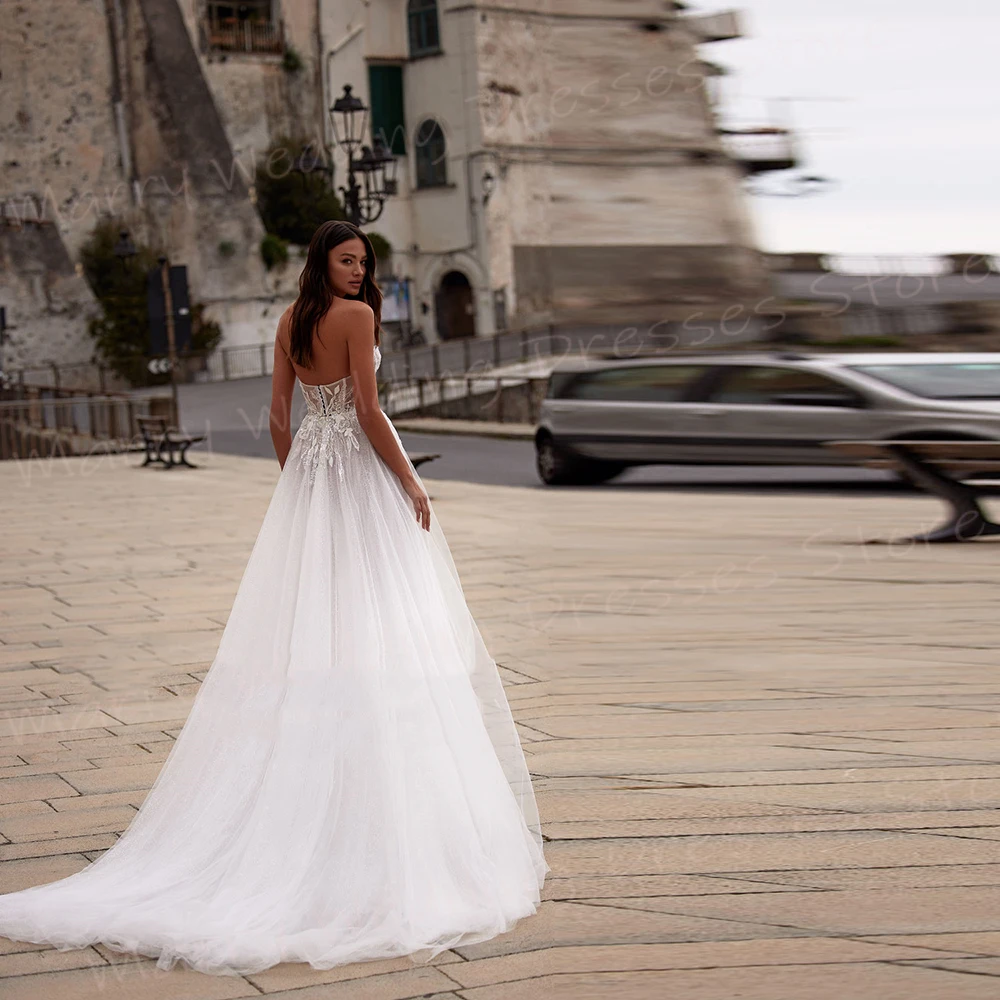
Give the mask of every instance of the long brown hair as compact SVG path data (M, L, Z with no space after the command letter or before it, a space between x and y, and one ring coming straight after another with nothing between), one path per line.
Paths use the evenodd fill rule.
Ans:
M294 303L290 323L290 357L296 364L306 368L311 367L313 356L312 345L315 328L331 306L335 296L328 277L329 252L338 245L357 237L364 243L367 257L362 285L357 294L348 297L365 301L372 308L375 318L375 343L380 344L382 294L374 281L376 258L371 241L358 227L347 221L326 221L316 229L309 246L306 262L299 279L299 295Z

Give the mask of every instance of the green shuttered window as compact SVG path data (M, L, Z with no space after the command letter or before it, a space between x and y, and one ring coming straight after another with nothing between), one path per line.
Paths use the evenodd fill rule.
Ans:
M404 113L403 94L402 65L369 65L370 106L371 110L371 129L373 138L381 135L392 152L397 155L406 155L406 130Z

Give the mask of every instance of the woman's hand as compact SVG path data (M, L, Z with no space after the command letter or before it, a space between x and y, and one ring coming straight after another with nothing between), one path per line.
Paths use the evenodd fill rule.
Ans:
M414 506L417 522L426 530L430 531L430 508L428 495L417 478L411 478L403 482L404 489Z

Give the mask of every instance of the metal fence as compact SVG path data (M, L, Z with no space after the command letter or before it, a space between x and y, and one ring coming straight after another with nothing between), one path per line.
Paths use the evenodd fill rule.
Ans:
M428 376L439 377L528 359L563 343L561 334L553 333L548 327L534 331L509 331L487 338L471 337L394 350L383 347L383 371L391 372L394 379ZM184 382L212 382L270 376L273 369L274 341L252 345L222 347L209 354L197 353L186 354L180 360L178 380ZM90 363L64 365L50 364L10 370L5 374L9 382L104 392L128 389L127 385L106 365ZM159 360L165 356L153 355L148 360Z
M705 320L687 330L682 323L661 323L645 327L607 325L556 329L550 326L505 331L488 337L465 337L400 349L382 348L383 359L379 374L384 381L409 381L418 378L440 378L488 371L500 366L569 354L611 354L626 358L641 353L683 349L686 342L704 343L712 322ZM274 341L259 344L218 348L210 354L185 354L179 359L178 382L213 382L270 376L273 368ZM8 383L43 385L98 392L126 391L129 387L105 365L83 363L68 365L51 364L7 371ZM724 332L720 339L730 348L746 346L755 338L749 329L740 339Z
M140 438L137 417L150 414L151 402L119 395L79 394L49 387L23 386L0 391L0 460L58 455L81 455L110 451L134 450Z
M209 20L207 27L209 47L215 50L233 52L282 54L283 48L283 40L280 26L269 22L225 18Z
M415 416L513 423L536 423L548 385L548 377L490 376L441 377L440 378L420 377L409 382L384 384L381 403L387 414L397 419Z

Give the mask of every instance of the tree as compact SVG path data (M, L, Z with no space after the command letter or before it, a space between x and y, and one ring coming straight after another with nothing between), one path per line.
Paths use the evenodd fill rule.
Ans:
M86 279L102 307L102 314L89 322L88 331L95 343L95 351L101 360L133 385L154 385L169 381L169 375L149 373L147 366L151 349L151 333L148 316L147 285L149 271L159 267L157 251L138 244L134 256L120 258L114 252L122 227L118 221L109 218L99 222L81 249L80 257ZM214 350L222 336L221 325L204 317L204 304L193 304L191 308L192 339L189 354L206 354Z
M318 170L302 172L296 166L323 166L322 154L304 139L293 139L285 137L278 140L269 147L264 158L257 166L255 183L257 207L267 232L293 244L308 245L318 225L329 220L343 220L345 216L342 204L328 184L328 175Z

